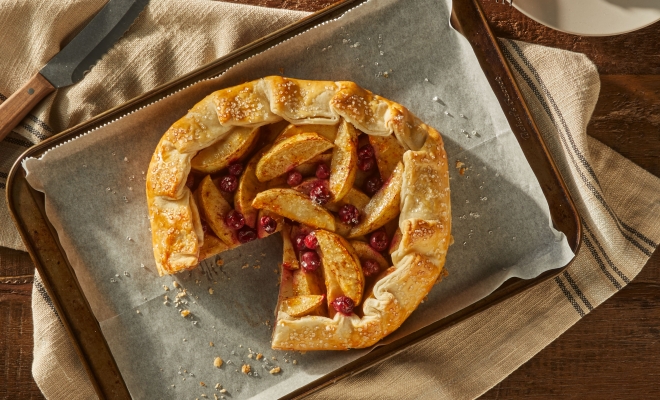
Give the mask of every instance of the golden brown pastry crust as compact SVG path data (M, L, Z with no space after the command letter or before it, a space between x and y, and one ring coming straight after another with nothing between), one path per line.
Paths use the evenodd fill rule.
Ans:
M273 76L214 92L198 103L163 135L152 158L147 175L147 195L156 263L160 274L170 274L196 267L203 240L200 218L189 189L185 185L192 158L197 152L224 138L235 127L256 127L284 120L296 125L314 124L335 125L343 118L364 133L377 136L394 135L406 151L403 158L404 171L399 222L402 238L392 256L393 266L380 277L363 305L363 317L338 313L332 318L317 316L292 317L282 312L278 313L272 344L274 349L297 350L337 350L370 346L398 328L428 293L441 274L450 240L451 216L447 160L440 134L423 123L402 106L374 94L350 82L306 81ZM282 284L291 280L290 271L282 270Z

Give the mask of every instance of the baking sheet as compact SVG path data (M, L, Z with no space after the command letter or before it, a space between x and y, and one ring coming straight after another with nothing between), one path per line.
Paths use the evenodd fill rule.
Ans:
M201 268L171 277L158 277L153 259L144 189L144 180L150 157L162 133L197 101L214 90L272 74L305 79L351 80L374 92L398 102L443 133L450 161L454 244L450 249L446 266L449 276L432 290L427 299L389 340L410 333L485 297L510 277L532 278L549 269L563 267L573 256L564 235L551 227L548 207L540 188L467 41L448 26L450 0L372 0L349 11L343 18L324 24L245 61L218 78L204 81L47 152L42 158L25 160L28 183L46 194L46 212L58 235L134 399L219 397L236 398L273 398L290 392L365 354L368 350L341 352L286 352L270 350L270 335L277 295L277 263L281 258L281 239L279 235L241 247L221 256L221 267L214 259L203 262ZM174 279L189 293L176 308ZM452 164L459 159L467 168L463 176ZM214 368L213 359L219 356L225 361L221 368ZM243 364L251 365L251 374L240 372ZM179 315L183 308L192 311L188 319ZM268 373L275 366L282 368L278 375Z

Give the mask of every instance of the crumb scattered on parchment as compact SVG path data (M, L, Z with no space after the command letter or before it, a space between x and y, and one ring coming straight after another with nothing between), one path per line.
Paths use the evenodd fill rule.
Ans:
M206 387L204 386L206 386L204 382L202 381L200 381L200 386Z
M263 358L263 354L261 353L257 353L256 358L258 360L264 359Z
M209 346L212 347L214 347L214 343L211 341L210 343L209 341Z
M184 289L183 290L178 293L177 292L176 299L179 299L187 296L187 291L188 290Z
M172 283L175 288L179 288L181 287L179 283L177 281L173 281L173 283Z
M181 316L185 318L186 317L191 314L189 310L182 310L180 314L181 314Z
M214 396L214 400L219 400L218 396L216 396L218 395L214 393L213 396Z
M220 368L222 366L223 362L224 361L220 358L222 357L215 357L214 361L214 365L216 368Z
M240 268L245 269L249 268L249 265L250 264L246 263Z
M227 393L227 390L223 388L223 389L220 390L221 393Z
M215 291L211 288L209 288L208 291L211 296L214 292Z
M298 363L297 360L293 360L292 364L293 363L295 365L299 364Z
M468 169L465 165L464 163L459 160L457 160L455 165L456 169L458 169L460 175L464 175L466 170Z
M138 310L135 311L137 312L135 313L140 314L140 311Z
M277 358L273 356L272 355L271 360L277 361Z
M164 291L169 291L170 290L168 286L164 285L163 286Z
M221 389L222 385L221 386L218 382L217 384L216 382L215 389L219 389L217 390Z
M244 374L248 374L251 370L251 368L249 364L244 364L241 368L242 373Z
M253 358L253 354L249 354L248 357L248 358L252 359Z
M269 371L271 375L272 374L277 374L281 372L281 368L279 367L275 367L273 368Z

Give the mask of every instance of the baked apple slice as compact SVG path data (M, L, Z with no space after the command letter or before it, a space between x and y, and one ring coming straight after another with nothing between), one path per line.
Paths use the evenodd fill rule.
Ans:
M229 249L229 247L222 241L218 238L214 236L209 234L205 234L203 243L200 249L200 253L198 258L200 262L201 261L218 254Z
M294 169L299 172L304 177L314 176L316 172L317 166L322 163L323 164L329 165L331 162L333 154L331 153L323 153L316 156L305 163L300 165Z
M325 295L300 295L283 300L280 305L280 311L288 314L292 317L300 317L311 314L325 302Z
M368 243L356 240L354 240L349 242L355 251L358 257L363 268L363 273L366 275L373 276L375 271L365 271L364 265L366 260L371 260L377 263L380 271L385 271L389 266L389 264L385 258L381 254L371 247Z
M372 198L363 210L362 220L351 230L349 237L352 238L363 235L379 228L397 216L400 211L400 195L403 179L403 165L400 161L392 174L390 178Z
M257 219L258 211L252 207L252 203L257 194L267 188L267 184L259 181L255 175L256 166L260 158L260 154L257 154L249 161L245 169L240 177L238 186L234 195L234 207L244 216L246 225L255 228Z
M308 196L293 189L269 189L258 194L252 203L252 207L258 209L263 209L312 227L335 231L335 220L333 215L326 210L320 205L312 201Z
M293 277L293 281L292 283L294 296L309 295L321 295L325 293L324 287L317 271L308 272L301 268L292 271Z
M403 158L405 151L404 147L400 144L394 135L389 135L387 136L369 136L369 141L373 148L379 172L383 181L387 181L398 164Z
M397 250L402 239L402 233L401 229L397 227L397 228L392 237L392 239L389 246L388 252L390 255L395 251Z
M333 150L330 173L329 189L335 202L341 200L349 191L353 186L357 170L357 139L358 135L353 125L342 119L335 141L335 147Z
M234 248L240 244L237 238L235 230L226 225L224 218L227 213L232 210L231 205L226 201L221 192L215 185L212 180L210 175L207 175L201 182L195 193L195 199L201 214L212 230L217 236L221 240L230 248Z
M334 142L337 134L338 125L322 125L318 124L302 125L296 125L290 124L282 131L275 141L275 143L293 136L303 133L307 133L311 132L316 133L331 142Z
M355 306L359 305L362 299L365 284L363 275L358 256L350 244L342 237L336 234L320 229L314 231L318 244L318 251L323 269L326 286L330 315L334 316L331 304L337 297L346 296L353 300Z
M308 178L298 185L293 187L292 189L309 196L312 189L318 185L322 185L325 188L329 190L329 181L325 179L312 178Z
M291 227L282 223L283 227L281 231L283 240L283 259L282 268L289 270L296 270L300 268L299 262L291 239Z
M260 128L246 127L235 127L224 138L199 152L192 158L191 163L192 169L198 172L209 174L219 171L229 166L230 163L240 159L251 150L259 135Z
M299 134L285 139L274 144L261 158L257 164L256 169L256 176L261 182L265 182L280 176L320 154L334 146L333 143L316 133L312 132L304 132Z
M338 212L341 207L346 204L352 205L356 207L361 214L371 199L365 194L356 188L350 188L346 195L338 202L330 202L326 204L326 208L334 212Z

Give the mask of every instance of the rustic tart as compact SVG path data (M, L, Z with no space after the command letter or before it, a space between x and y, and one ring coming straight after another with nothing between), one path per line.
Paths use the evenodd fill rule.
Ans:
M156 148L149 167L146 187L155 258L159 274L171 274L196 267L201 259L281 231L283 242L280 289L272 348L288 350L334 350L369 347L399 327L431 290L432 286L442 278L446 253L451 240L451 215L447 157L440 134L399 105L348 82L310 81L271 76L211 93L168 129Z

